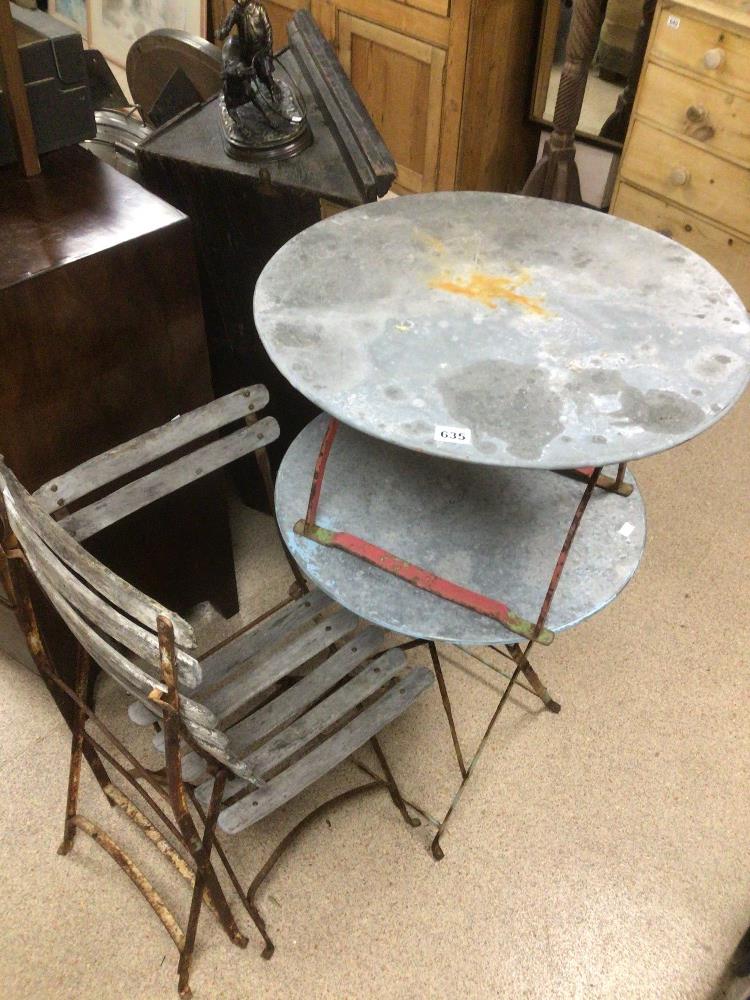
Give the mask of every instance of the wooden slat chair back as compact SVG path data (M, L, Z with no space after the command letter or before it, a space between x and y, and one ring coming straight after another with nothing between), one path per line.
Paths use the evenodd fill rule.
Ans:
M41 674L54 693L64 692L75 706L63 853L69 852L77 829L84 829L121 865L148 900L180 950L179 987L181 995L189 995L189 971L199 915L204 898L234 943L246 946L210 859L214 849L266 944L264 955L269 958L274 948L253 896L297 828L271 857L246 894L214 836L216 827L235 834L278 808L370 741L384 774L354 791L386 788L408 824L419 825L408 810L376 737L383 727L403 713L433 680L426 668L408 668L402 650L384 652L387 637L317 591L288 599L200 660L195 654L197 640L189 623L115 575L83 548L80 541L170 492L274 441L280 432L274 418L255 419L253 412L268 403L266 389L257 386L235 393L77 467L30 496L0 459L0 512L7 531L3 542L12 599ZM189 921L184 933L148 880L105 832L76 811L81 758L87 761L108 799L133 820L193 887ZM138 724L156 724L155 744L167 755L163 773L151 772L120 742L85 701L90 659L94 661L134 700L128 713ZM66 685L44 644L27 583L31 574L78 643L75 688ZM192 864L168 843L135 804L110 780L105 761L136 788ZM218 432L241 419L246 425L216 438ZM116 755L97 737L101 731L116 750ZM180 457L152 469L178 449ZM158 803L165 798L174 818ZM194 814L204 823L199 835Z

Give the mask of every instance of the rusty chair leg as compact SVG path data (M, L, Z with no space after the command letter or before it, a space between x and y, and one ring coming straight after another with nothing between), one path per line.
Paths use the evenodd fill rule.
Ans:
M408 810L377 737L373 737L370 742L375 754L382 769L387 787L392 800L394 804L398 809L407 825L414 827L420 826L421 822L418 818L411 815Z
M178 966L178 990L181 997L188 999L191 995L189 977L198 923L206 885L205 866L210 865L210 857L213 845L214 832L220 809L227 775L223 769L215 778L210 803L205 822L202 843L204 864L197 867L194 886L184 944L181 950Z
M85 737L85 728L86 714L80 705L75 705L70 760L65 823L63 840L58 849L58 855L67 855L72 847L77 827L74 821L77 812L82 754ZM81 701L85 700L90 666L89 654L79 644L77 651L75 681L75 691Z

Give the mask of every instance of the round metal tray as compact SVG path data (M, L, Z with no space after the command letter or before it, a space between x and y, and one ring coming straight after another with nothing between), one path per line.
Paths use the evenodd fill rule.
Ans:
M507 603L518 614L536 622L563 540L585 485L554 472L497 468L466 464L420 454L378 441L342 425L339 429L326 467L317 521L322 527L350 532L454 582ZM303 571L327 594L365 619L405 635L444 640L463 645L507 644L521 640L495 621L423 591L347 553L327 547L293 533L293 523L305 516L315 463L328 418L322 415L307 426L293 442L279 468L276 489L277 517L284 541ZM554 632L569 628L608 605L635 573L645 544L645 510L637 487L628 498L595 489L572 548L546 623Z
M221 50L207 40L178 29L163 28L154 30L137 39L128 52L126 64L127 81L134 101L148 113L176 69L180 69L185 73L197 90L202 100L210 99L221 90Z

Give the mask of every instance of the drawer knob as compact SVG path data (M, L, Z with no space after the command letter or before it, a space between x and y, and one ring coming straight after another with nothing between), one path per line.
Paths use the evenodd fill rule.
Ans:
M704 66L710 70L715 70L722 66L726 57L726 53L722 48L716 47L706 51L703 58Z
M679 166L672 169L669 178L670 183L675 186L684 186L688 184L690 179L690 173L685 167Z
M686 111L687 120L691 123L697 124L705 121L708 113L705 107L701 105L690 105Z

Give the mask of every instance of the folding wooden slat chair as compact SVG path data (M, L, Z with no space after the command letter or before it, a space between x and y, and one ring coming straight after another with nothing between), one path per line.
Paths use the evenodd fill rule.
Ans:
M199 915L204 900L235 945L248 944L236 922L211 858L215 853L264 940L266 958L274 947L253 899L259 885L299 830L324 807L318 807L284 839L245 892L214 833L237 833L269 815L369 742L382 768L382 777L363 765L373 780L329 801L380 788L387 791L409 825L420 824L407 808L376 736L407 709L433 680L427 668L408 668L402 650L388 649L386 636L318 592L302 593L273 608L201 660L196 657L194 631L187 622L116 576L83 548L79 541L199 477L262 448L279 436L276 420L253 416L269 400L264 387L256 386L220 399L88 462L30 496L0 459L5 577L16 612L41 675L61 706L66 697L74 705L67 803L61 854L70 851L77 829L86 832L118 863L144 895L179 949L179 994L189 996L189 974ZM121 809L193 887L188 922L184 931L144 874L101 827L77 811L81 758L86 760L109 802ZM147 769L85 701L92 659L133 699L128 713L135 723L158 724L157 743L167 758L163 772ZM74 688L65 683L41 635L29 587L29 574L37 582L78 643ZM135 788L164 829L160 831L110 777L111 768ZM142 476L139 470L177 451L180 457ZM216 432L242 422L240 427L218 437Z

